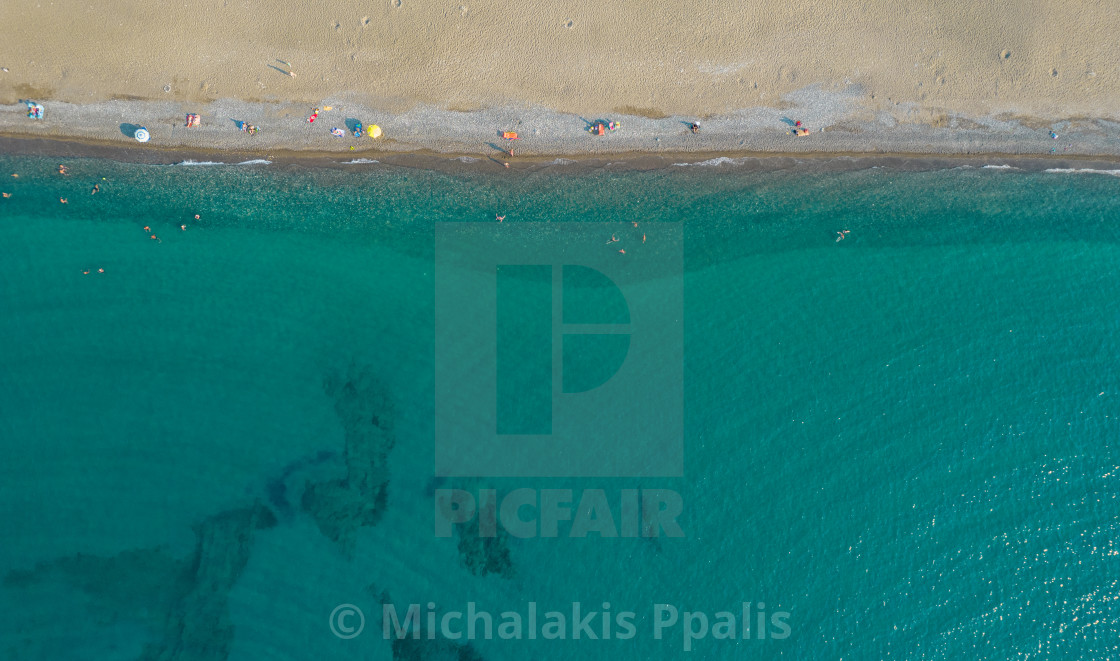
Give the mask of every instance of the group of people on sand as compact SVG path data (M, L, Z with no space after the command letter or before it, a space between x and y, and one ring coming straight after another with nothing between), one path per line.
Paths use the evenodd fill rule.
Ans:
M201 119L199 114L193 113L186 115L186 128L201 127ZM237 122L240 131L247 133L250 135L255 135L258 131L258 127L242 120Z

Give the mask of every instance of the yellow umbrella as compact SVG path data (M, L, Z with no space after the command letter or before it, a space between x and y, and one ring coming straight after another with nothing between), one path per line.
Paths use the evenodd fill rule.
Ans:
M380 127L376 125L370 125L367 130L367 134L372 138L376 138L382 136L382 131Z

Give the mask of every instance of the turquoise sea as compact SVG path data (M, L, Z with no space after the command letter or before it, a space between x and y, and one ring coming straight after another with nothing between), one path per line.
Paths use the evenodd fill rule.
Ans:
M646 172L561 166L497 173L485 163L444 172L367 164L322 168L275 164L155 166L71 158L62 177L56 159L0 156L0 266L0 658L25 660L488 659L1104 659L1120 657L1120 178L1106 173L973 169L670 167ZM466 429L479 415L470 386L436 396L437 280L479 277L442 261L434 246L443 222L523 241L520 225L547 222L559 245L589 229L610 257L651 261L675 250L681 264L664 277L640 279L638 296L648 303L677 286L684 295L676 320L683 376L660 386L656 367L643 377L643 388L680 388L684 471L665 477L437 477L434 443L442 409ZM483 537L469 524L442 538L433 531L437 495L450 488L507 495L517 489L603 490L620 519L627 490L657 489L680 494L682 537L568 537L564 520L555 538ZM450 641L428 624L456 611L530 612L571 614L576 601L593 619L594 640L567 623L563 640L502 638ZM419 639L385 640L381 624L384 604L420 604ZM534 359L515 332L505 337L515 365ZM671 605L680 617L655 637L659 603ZM737 617L734 639L716 636L721 611ZM632 612L633 637L622 638L619 616ZM532 393L508 399L531 408Z

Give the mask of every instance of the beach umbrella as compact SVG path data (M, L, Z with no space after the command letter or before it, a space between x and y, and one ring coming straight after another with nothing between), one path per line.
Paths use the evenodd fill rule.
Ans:
M143 127L136 130L134 136L137 141L142 142L147 142L150 137L149 132Z
M381 136L382 132L381 128L377 125L370 125L367 130L367 134L372 138L376 138Z

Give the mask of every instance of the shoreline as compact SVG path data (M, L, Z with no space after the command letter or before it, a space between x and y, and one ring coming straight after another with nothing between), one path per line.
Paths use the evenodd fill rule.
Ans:
M507 159L511 167L506 170L499 160L476 154L424 150L391 152L372 150L349 152L318 150L235 150L199 147L131 145L126 142L50 136L30 136L0 132L0 155L21 157L103 159L124 163L167 166L266 165L346 169L358 167L383 167L420 169L451 173L531 174L545 170L560 173L577 173L609 168L613 171L673 170L681 166L701 167L715 171L773 171L790 169L837 172L883 167L899 171L924 171L968 167L1040 172L1053 169L1120 171L1120 155L1072 154L1011 154L998 152L966 153L818 151L796 152L728 151L688 151L657 153L636 151L602 154L541 154Z

